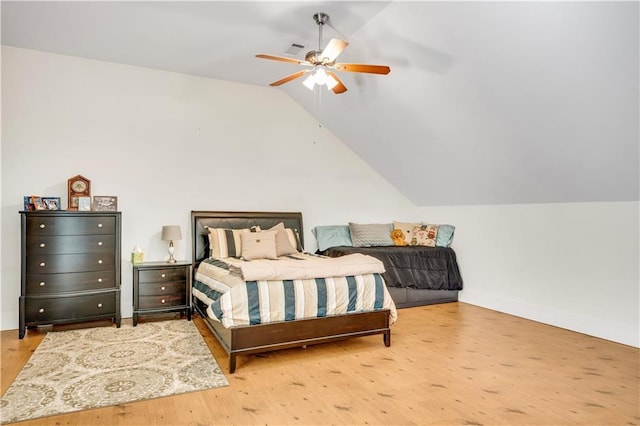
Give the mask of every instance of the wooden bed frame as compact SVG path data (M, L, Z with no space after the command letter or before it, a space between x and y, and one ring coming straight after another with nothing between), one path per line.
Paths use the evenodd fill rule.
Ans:
M194 298L194 306L212 332L229 355L229 373L234 374L236 367L236 355L251 354L329 342L354 337L382 334L385 346L390 346L391 341L390 320L390 310L384 310L264 324L226 328L219 322L208 317L204 303ZM191 218L193 235L192 242L192 254L194 275L200 262L208 257L209 247L206 226L219 228L238 229L259 226L263 229L267 229L281 222L287 227L298 231L303 246L302 213L276 212L235 212L191 211Z

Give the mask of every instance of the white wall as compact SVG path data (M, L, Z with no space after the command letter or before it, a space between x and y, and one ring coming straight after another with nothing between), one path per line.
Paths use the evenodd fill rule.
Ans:
M638 202L606 203L536 204L491 206L439 207L420 208L420 218L430 223L453 223L456 227L453 246L458 256L465 287L459 299L465 302L634 346L640 346L639 206Z
M132 275L129 260L131 247L141 245L147 260L161 260L167 256L166 244L160 240L161 226L168 224L180 224L184 239L176 243L176 258L190 259L190 210L302 211L307 250L315 250L315 241L309 230L319 224L345 223L351 220L376 221L413 211L413 205L334 136L320 128L311 116L281 91L267 87L258 87L15 48L2 47L2 200L1 329L17 329L20 286L20 226L18 210L22 210L22 195L60 196L65 207L67 179L79 173L91 180L93 195L116 195L122 215L122 316L129 317L132 312Z
M61 196L66 206L66 179L78 173L91 179L93 195L117 195L123 221L122 315L131 316L131 271L128 252L136 244L142 245L147 261L166 258L166 247L158 235L163 224L180 224L185 239L176 243L176 254L179 259L190 259L189 210L219 210L302 211L304 219L307 250L315 251L315 242L309 230L316 225L336 223L422 220L432 223L451 223L457 227L454 243L465 283L462 301L639 347L638 203L594 203L417 208L330 133L320 129L313 118L279 90L20 49L2 47L2 171L0 329L17 329L20 287L19 218L23 195Z

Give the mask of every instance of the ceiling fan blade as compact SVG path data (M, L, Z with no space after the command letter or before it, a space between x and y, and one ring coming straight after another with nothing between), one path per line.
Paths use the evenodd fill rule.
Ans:
M332 90L335 94L339 94L343 93L347 91L347 89L342 82L334 72L328 70L327 74L335 79L335 80L339 83L333 87Z
M258 54L254 56L258 57L256 58L268 59L278 61L303 65L311 65L311 64L305 61L300 60L292 58L278 56L263 54Z
M348 42L344 40L334 38L330 40L330 41L322 52L320 58L327 63L331 63L335 61L335 60L344 50L348 46Z
M379 65L357 64L353 64L339 63L334 66L337 71L354 72L368 73L389 75L390 69L388 66Z
M272 86L278 86L283 84L300 77L309 72L309 70L303 70L289 75L280 80L277 81L270 84Z

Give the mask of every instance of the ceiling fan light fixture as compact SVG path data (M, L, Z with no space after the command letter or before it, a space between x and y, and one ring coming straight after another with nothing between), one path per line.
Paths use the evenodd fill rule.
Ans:
M338 83L338 82L335 78L330 75L328 75L327 78L327 83L326 81L327 88L328 90L332 90Z
M317 66L302 83L310 90L314 90L315 85L323 86L321 85L326 85L328 90L332 90L339 82L332 76L327 74L323 66Z
M328 76L325 71L323 67L316 67L316 69L314 73L315 75L315 83L318 85L323 85L327 84Z
M303 85L309 89L309 90L313 90L315 85L315 77L313 73L312 73L303 81Z

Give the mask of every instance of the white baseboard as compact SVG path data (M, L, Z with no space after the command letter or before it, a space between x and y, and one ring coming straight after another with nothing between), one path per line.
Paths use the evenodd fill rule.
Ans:
M638 324L623 324L609 321L606 319L589 317L575 314L567 311L561 311L528 304L521 301L507 299L497 296L464 290L459 293L459 301L520 317L600 338L635 347L640 347L640 333Z

